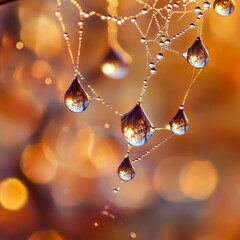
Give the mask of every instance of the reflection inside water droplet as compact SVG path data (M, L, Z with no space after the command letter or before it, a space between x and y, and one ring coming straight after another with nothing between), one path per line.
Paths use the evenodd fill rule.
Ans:
M141 146L145 144L150 138L154 132L154 128L146 115L139 104L137 104L132 110L122 116L121 121L121 129L124 136L128 143L134 146Z
M182 55L185 57L189 64L196 68L202 68L206 66L208 62L208 52L203 44L201 39L200 36L198 36L190 48L185 52Z
M229 15L233 12L235 8L235 4L234 0L215 0L214 3L213 7L216 13L221 16L227 16Z
M120 165L117 172L118 172L118 176L119 176L121 180L125 181L129 181L133 179L135 175L135 170L130 160L129 159L128 155L127 158L126 156Z
M186 116L184 112L184 108L181 104L177 113L170 122L167 126L167 129L171 130L174 133L178 135L183 135L187 132L188 128L188 121Z
M64 101L66 105L71 111L76 112L81 112L85 110L88 107L89 103L89 99L87 94L81 84L79 79L79 75L77 75L74 79L70 86L66 92L64 97Z

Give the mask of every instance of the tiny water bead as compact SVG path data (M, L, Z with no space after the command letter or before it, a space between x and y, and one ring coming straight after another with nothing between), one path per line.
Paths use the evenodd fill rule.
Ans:
M129 68L128 66L131 62L131 57L124 51L119 46L117 47L109 47L109 49L101 65L101 69L104 74L110 78L117 79L119 79L125 77L128 72Z
M199 69L205 67L207 64L209 59L208 58L208 52L203 43L200 36L198 36L192 45L187 51L182 54L186 59L190 65L191 64L194 67Z
M154 128L146 115L141 107L139 103L132 109L132 110L125 114L121 117L121 130L125 138L130 145L135 146L143 146L150 138L154 132Z
M213 6L214 9L217 14L221 16L227 16L231 14L234 10L235 6L235 4L234 0L215 0Z
M72 82L70 86L66 92L64 97L64 101L66 105L71 111L76 112L81 112L85 110L88 107L89 103L89 98L86 92L82 86L79 79L79 75L77 75Z
M180 105L180 106L177 113L176 114L167 126L167 129L171 130L174 134L179 135L183 135L187 132L188 128L188 120L185 114L184 110L184 106L182 105Z
M130 160L129 159L128 155L127 157L124 158L124 159L118 168L117 172L120 179L124 181L129 181L133 179L135 175L135 170Z

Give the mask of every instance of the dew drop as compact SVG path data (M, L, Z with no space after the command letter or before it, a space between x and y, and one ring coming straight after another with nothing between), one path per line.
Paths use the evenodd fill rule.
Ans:
M141 146L145 144L150 138L151 136L154 132L155 131L151 123L139 104L137 104L132 110L125 114L121 117L121 130L127 142L133 146Z
M155 66L154 60L153 62L152 60L149 64L150 69L151 68L154 68Z
M128 72L129 68L128 65L129 65L131 61L131 57L119 46L117 45L114 47L110 47L101 65L101 69L104 74L110 78L117 79L119 79L125 77Z
M113 192L116 193L118 193L120 189L120 187L116 187L118 188L114 188Z
M124 159L118 168L117 172L120 179L124 181L129 181L133 179L135 175L135 170L130 160L129 159L128 155L127 157L124 158Z
M198 36L190 48L184 53L182 55L185 57L189 64L196 68L202 68L206 66L208 62L208 52L204 45L203 44L201 39L200 36Z
M188 26L192 29L193 29L197 26L193 23L192 23Z
M171 130L174 133L178 135L183 135L187 132L188 128L188 120L184 112L184 107L185 106L181 105L180 106L177 113L176 114L167 126L167 129Z
M142 14L146 14L148 10L146 9L148 8L143 8L141 12Z
M79 79L79 75L77 75L74 79L70 86L66 92L64 97L64 101L66 105L71 111L76 112L81 112L85 110L88 106L89 104L89 100L88 96L86 92L82 86Z
M161 53L160 52L157 56L157 59L161 61L164 59L164 55Z
M231 14L234 10L235 6L235 4L234 0L215 0L213 6L214 9L217 14L221 16L227 16Z
M143 36L140 40L140 42L145 44L146 42L146 38L144 37Z
M200 13L202 11L200 7L198 6L197 6L194 11L197 13Z
M99 225L96 221L94 224L95 227L98 227Z
M209 1L205 1L203 4L203 8L206 10L210 9L211 7L211 3Z
M154 75L157 73L157 72L156 68L151 68L150 71L151 74Z

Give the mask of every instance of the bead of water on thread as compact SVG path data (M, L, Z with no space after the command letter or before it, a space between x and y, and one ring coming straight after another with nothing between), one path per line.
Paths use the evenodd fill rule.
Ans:
M146 81L145 79L143 82L145 89L147 87L148 83L147 79Z
M159 44L161 47L165 46L165 43L161 40L159 43Z
M101 18L101 20L106 20L106 16L102 15Z
M210 9L211 7L211 3L209 1L205 1L203 4L203 8L206 10Z
M123 135L127 141L127 142L133 146L142 146L148 142L155 130L139 103L137 103L135 107L127 113L121 116L121 130Z
M166 46L170 46L171 44L171 40L170 39L166 39L164 43L165 43Z
M118 188L114 188L113 192L116 193L118 193L120 189L120 187L116 187Z
M172 5L176 8L180 7L178 6L180 5L176 2Z
M113 18L111 17L113 16L109 15L105 18L109 21Z
M140 40L141 43L145 44L146 42L146 38L144 37L143 36Z
M234 0L215 0L213 6L214 9L217 14L221 16L228 16L233 12L235 7L235 3Z
M60 10L57 10L55 13L56 16L59 17L61 16L61 14Z
M94 224L95 227L98 227L99 225L96 221Z
M202 12L201 8L198 6L194 8L196 9L194 10L197 14L198 13Z
M143 8L141 12L142 14L146 14L148 10L146 9L148 8Z
M193 29L197 26L193 23L192 23L188 26L192 29Z
M156 68L151 68L150 71L151 74L154 75L157 73L157 72Z
M69 40L70 38L67 32L65 32L64 35L65 40Z
M90 17L90 14L88 13L84 13L83 17L84 15L84 18L86 18Z
M112 17L112 19L110 19L114 22L117 22L118 21L117 17Z
M152 60L149 64L150 69L151 68L154 68L155 66L154 60L153 62Z
M162 41L164 41L168 38L164 35L162 35L161 38Z
M138 20L136 19L138 18L134 17L132 19L131 17L131 22L134 23Z
M78 23L79 26L82 26L83 25L83 21L81 20L79 20Z
M157 56L157 59L161 61L164 59L164 55L161 53L160 52Z

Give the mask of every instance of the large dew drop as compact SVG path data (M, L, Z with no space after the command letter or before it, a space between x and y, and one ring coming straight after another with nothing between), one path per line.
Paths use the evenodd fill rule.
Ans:
M66 92L64 97L64 101L66 105L71 111L76 112L81 112L85 110L88 107L89 103L89 99L87 94L81 84L79 80L79 76L77 75L74 79L70 86Z
M128 72L129 68L128 66L131 62L131 57L117 44L115 44L114 47L109 47L109 49L101 65L101 69L104 74L110 78L117 79L119 79L125 77Z
M121 117L121 128L122 132L128 143L132 145L133 146L141 146L145 144L150 138L151 136L154 132L155 131L151 123L139 104L137 104L132 110L125 114Z
M208 52L203 43L200 36L198 36L190 48L185 52L182 55L185 57L189 64L196 68L202 68L206 66L208 62Z
M124 158L124 159L120 165L117 172L120 179L124 181L129 181L133 179L135 175L135 170L130 160L129 159L128 155L127 157Z
M234 10L235 6L235 4L234 0L215 0L214 3L213 7L216 13L221 16L227 16L231 14Z
M183 135L187 132L188 128L188 120L184 112L184 108L183 105L180 105L178 112L176 114L167 126L167 129L171 130L174 133L178 135Z

